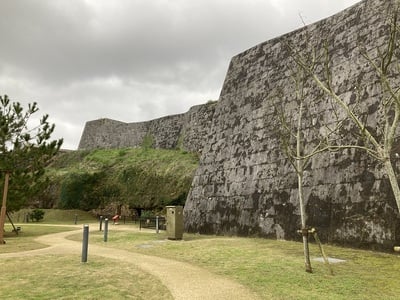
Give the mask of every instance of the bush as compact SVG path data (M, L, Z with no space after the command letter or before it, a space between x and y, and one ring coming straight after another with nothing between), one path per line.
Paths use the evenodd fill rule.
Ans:
M32 221L34 221L38 222L44 218L44 216L45 212L43 210L39 209L35 209L30 213L30 217Z
M87 211L91 209L97 208L99 206L102 195L104 189L102 185L105 175L103 172L92 173L86 172L84 173L72 173L67 176L62 182L60 199L59 207L63 209L79 209Z
M154 147L154 137L151 135L149 134L147 135L143 138L142 145L141 145L143 149L148 150L146 149L150 149Z

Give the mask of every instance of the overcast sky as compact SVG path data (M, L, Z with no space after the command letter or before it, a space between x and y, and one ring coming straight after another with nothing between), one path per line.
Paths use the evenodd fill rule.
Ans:
M37 101L40 109L37 115L49 114L51 122L57 124L53 138L64 138L63 148L76 150L86 121L102 118L109 118L126 122L144 121L168 115L186 112L191 106L218 99L231 57L262 42L301 27L302 19L308 24L324 18L355 4L359 0L39 0L0 0L0 95L6 94L13 100L25 104Z

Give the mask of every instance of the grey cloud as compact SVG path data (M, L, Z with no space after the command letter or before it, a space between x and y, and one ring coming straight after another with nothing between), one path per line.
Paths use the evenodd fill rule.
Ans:
M198 66L209 67L223 54L241 51L238 46L243 39L251 40L252 36L264 29L256 24L247 22L245 1L177 1L172 5L165 1L119 1L115 3L127 4L109 8L111 12L106 9L90 13L90 7L78 2L68 6L64 2L54 1L65 5L54 5L52 0L40 2L24 2L24 8L20 5L11 5L6 9L1 9L8 17L1 22L2 34L10 37L10 41L0 52L6 61L13 61L14 65L24 70L28 69L44 80L73 80L100 74L108 75L124 75L140 76L149 80L159 79L153 68L161 69L161 74L168 72L180 72L181 66L188 65L194 61L198 61ZM261 14L266 16L271 7L265 7L265 12ZM29 15L23 11L30 11ZM244 43L251 45L250 41ZM20 0L15 2L21 4ZM77 8L76 3L80 3Z
M42 111L48 113L57 126L57 135L65 137L67 148L76 148L85 122L94 118L107 117L129 122L140 121L186 111L190 106L218 98L225 74L231 57L255 45L301 26L300 13L308 23L329 15L356 2L352 0L333 1L327 0L122 0L115 1L101 0L43 0L39 1L1 0L0 5L0 35L2 39L0 50L0 94L7 93L12 99L24 102L37 101Z

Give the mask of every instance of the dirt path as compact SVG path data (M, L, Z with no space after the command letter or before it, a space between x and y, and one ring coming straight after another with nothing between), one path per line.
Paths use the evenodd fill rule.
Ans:
M175 299L200 299L204 300L209 299L215 300L232 299L259 299L254 294L245 287L231 280L190 264L168 259L145 255L107 247L105 246L89 245L89 252L88 256L93 255L104 257L112 259L122 260L126 263L132 263L146 272L160 279L163 284L167 287ZM81 243L65 239L67 236L82 232L82 228L78 230L46 235L37 238L36 241L50 246L46 248L22 252L0 254L0 257L18 257L53 254L74 254L81 255L82 247ZM117 230L124 230L122 226Z

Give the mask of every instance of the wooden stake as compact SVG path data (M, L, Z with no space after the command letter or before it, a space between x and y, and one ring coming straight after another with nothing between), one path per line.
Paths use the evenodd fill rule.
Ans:
M318 236L317 232L314 227L313 229L309 232L313 234L314 238L318 245L321 253L323 257L325 263L328 267L331 274L332 275L334 275L333 270L329 262L328 258L325 253L321 242Z
M4 229L6 213L6 206L8 190L8 186L10 173L11 172L7 171L5 173L5 179L4 186L2 203L0 215L0 245L5 244L4 237Z

